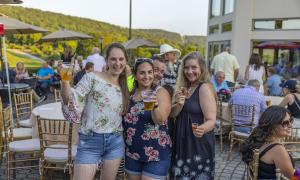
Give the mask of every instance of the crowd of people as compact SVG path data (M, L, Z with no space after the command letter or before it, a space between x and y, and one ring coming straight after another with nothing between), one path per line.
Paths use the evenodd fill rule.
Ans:
M236 131L249 134L249 138L244 143L241 150L245 163L249 164L253 159L253 149L260 149L259 178L275 177L275 168L280 168L284 175L291 177L293 173L293 162L284 147L280 144L281 140L291 134L292 123L300 125L300 93L300 87L295 80L291 79L283 82L283 78L278 71L279 66L265 68L259 55L254 53L250 57L242 79L243 84L237 82L240 66L235 56L230 53L230 48L225 46L223 52L215 56L209 69L203 57L199 52L190 52L180 59L181 55L180 51L167 44L161 45L159 54L155 54L150 58L137 58L131 67L126 50L120 43L112 43L107 47L105 57L100 56L99 48L94 47L90 55L84 61L82 56L76 56L68 46L59 61L44 61L42 66L33 76L37 81L37 88L31 90L37 102L44 100L46 95L55 88L61 89L63 115L68 121L80 124L78 148L74 163L74 179L92 179L101 165L101 179L115 179L121 161L125 160L125 170L130 180L146 179L164 179L168 177L172 179L214 179L215 163L215 136L214 131L217 113L216 100L219 96L225 96L224 100L230 104L255 105L254 129L247 127L235 127ZM14 70L9 69L10 82L21 83L30 76L23 63L19 62ZM267 107L264 95L279 96L285 96L278 106ZM62 79L61 75L65 63L72 64L73 77L71 81ZM0 76L1 80L5 82L6 71L1 71ZM154 104L152 108L146 108L146 103L149 99Z

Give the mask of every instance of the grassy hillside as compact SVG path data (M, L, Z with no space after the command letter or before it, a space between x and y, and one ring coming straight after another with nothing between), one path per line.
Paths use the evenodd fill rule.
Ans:
M15 51L7 50L7 58L10 65L10 67L16 67L17 62L22 62L27 65L25 66L28 68L36 68L41 66L41 61L40 61L25 54L16 52Z
M126 28L111 24L85 18L70 16L58 13L38 10L39 9L26 8L18 6L12 6L0 5L0 13L4 14L10 17L18 19L24 22L32 24L53 31L63 28L72 30L88 34L96 38L91 40L87 40L79 42L67 42L67 44L72 46L77 52L77 53L85 56L88 55L93 46L99 46L99 40L100 36L104 37L103 47L104 47L112 42L126 42L128 35L128 28ZM199 36L184 36L190 41L183 42L183 38L177 33L156 29L133 29L132 33L132 37L141 37L159 44L168 43L186 53L186 49L191 50L196 50L196 49L204 51L204 47L205 37ZM40 42L41 34L36 34L32 35L16 35L8 37L9 47L14 48L23 48L31 50L33 53L43 57L50 57L57 56L63 49L64 43L59 42L55 44L56 48L53 48L54 44L50 43L44 43ZM148 56L159 51L157 50L151 50L143 49L138 53L142 56Z

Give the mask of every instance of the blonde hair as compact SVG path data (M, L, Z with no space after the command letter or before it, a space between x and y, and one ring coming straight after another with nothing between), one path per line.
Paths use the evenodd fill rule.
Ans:
M25 73L26 71L25 64L23 62L19 62L16 64L16 68L14 69L16 69L16 73ZM22 66L22 67L20 70L18 67L19 64L23 65Z
M176 84L175 89L175 91L181 90L179 89L182 87L190 88L190 83L187 79L184 74L184 67L187 60L193 59L197 60L201 70L201 73L198 79L198 83L210 83L211 85L210 74L206 66L206 64L202 56L199 52L192 52L183 57L182 62L180 66Z

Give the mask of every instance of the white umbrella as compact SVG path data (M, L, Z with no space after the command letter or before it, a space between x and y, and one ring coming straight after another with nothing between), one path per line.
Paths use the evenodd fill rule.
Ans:
M24 2L21 0L0 0L0 4L21 4Z

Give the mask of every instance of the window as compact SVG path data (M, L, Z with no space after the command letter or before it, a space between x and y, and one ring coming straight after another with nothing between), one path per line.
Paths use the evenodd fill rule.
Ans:
M223 23L222 26L222 32L228 32L232 31L232 22L227 22L229 23Z
M223 10L224 14L225 15L231 13L234 11L234 0L224 0L224 12Z
M300 29L300 19L290 19L286 20L283 20L282 23L282 29Z
M213 17L220 16L221 14L221 0L211 0L211 18Z
M209 34L215 34L219 33L219 25L212 25L214 26L210 26L209 29Z
M254 20L254 30L299 30L300 28L300 19L275 19L271 20Z

